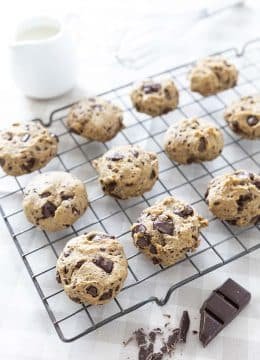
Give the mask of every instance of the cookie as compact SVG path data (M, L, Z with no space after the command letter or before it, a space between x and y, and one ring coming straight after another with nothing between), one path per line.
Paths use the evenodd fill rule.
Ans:
M154 264L172 265L184 257L187 252L195 250L199 244L199 232L200 228L207 226L208 222L203 217L199 216L193 208L183 202L178 200L173 197L168 197L143 210L137 221L132 227L132 235L135 246L143 253L152 259Z
M85 211L88 205L87 195L84 184L78 179L69 173L52 171L40 174L33 179L26 187L24 193L23 206L25 214L29 222L44 230L51 231L58 231L66 228L73 224Z
M214 215L220 219L224 220L233 225L244 226L255 224L260 221L260 176L244 170L238 170L232 173L219 176L214 178L209 184L205 197L207 203L209 208Z
M62 284L65 292L70 299L78 303L87 303L95 305L108 303L119 293L127 276L127 262L122 245L115 237L104 233L92 231L93 232L76 237L68 242L62 252L57 261L57 274L56 278L58 282Z
M165 79L161 81L154 81L151 79L147 79L137 86L132 92L130 96L133 104L137 111L150 115L154 117L163 114L167 113L171 111L177 107L179 99L179 94L177 89L175 85L171 79Z
M171 159L181 164L189 164L195 162L208 161L216 158L222 151L224 144L223 136L220 130L210 123L198 118L192 118L181 121L179 124L170 126L165 135L164 143L165 151Z
M138 146L126 145L116 147L108 151L100 158L91 162L99 174L99 180L103 190L107 194L120 199L125 199L141 195L152 188L158 177L158 161L156 153L145 151Z
M224 115L224 117L227 122L229 126L234 132L243 137L250 139L255 139L260 138L260 95L251 96L243 97L226 108Z
M220 57L208 57L197 62L195 66L191 71L189 75L190 85L191 90L199 93L204 96L214 95L215 94L222 91L233 87L237 84L238 72L235 66L225 59Z
M67 124L70 130L75 133L91 140L95 140L101 142L105 142L112 139L123 127L123 112L119 107L99 97L91 97L83 100L72 106L68 115Z
M17 176L30 173L45 166L57 153L58 137L50 132L38 122L32 121L31 122L23 123L18 122L13 124L7 129L0 132L0 164L3 169L8 175Z

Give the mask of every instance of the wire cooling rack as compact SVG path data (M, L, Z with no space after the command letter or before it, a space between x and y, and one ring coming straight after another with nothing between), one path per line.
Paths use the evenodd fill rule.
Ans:
M193 64L186 64L166 71L152 77L156 79L166 76L173 78L180 92L180 106L173 112L153 119L134 110L129 100L130 84L109 91L100 95L124 108L124 122L126 126L115 139L104 144L86 140L68 131L66 127L66 115L71 105L55 110L51 115L47 125L59 136L59 154L41 171L60 170L70 172L82 179L86 185L90 201L90 206L84 215L71 227L61 232L49 233L38 230L26 221L21 207L23 188L35 174L29 174L17 178L7 176L2 173L0 177L1 201L0 210L19 252L53 324L60 338L67 342L74 340L152 301L164 306L175 289L244 255L260 247L260 225L241 229L227 224L218 220L209 212L204 200L204 194L208 183L214 176L241 168L259 173L260 155L259 141L242 140L228 128L223 118L223 111L226 105L243 95L253 94L260 90L260 40L254 47L247 43L240 55L236 49L230 49L220 53L237 65L240 72L238 86L214 96L205 98L189 91L186 75ZM70 301L55 279L55 268L56 260L66 242L71 238L94 229L103 231L116 235L124 246L129 265L129 274L122 291L111 303L101 306L80 305ZM192 204L200 214L209 219L209 227L202 230L200 248L173 266L166 268L160 265L154 265L143 255L138 253L132 242L129 228L143 209L169 194L173 195ZM103 194L97 180L97 176L91 164L92 160L101 155L110 148L122 144L137 144L158 154L160 168L159 179L152 190L141 197L123 201L112 198ZM225 146L221 155L213 161L200 164L177 165L166 156L162 146L164 133L170 124L188 116L199 116L222 128L225 140Z

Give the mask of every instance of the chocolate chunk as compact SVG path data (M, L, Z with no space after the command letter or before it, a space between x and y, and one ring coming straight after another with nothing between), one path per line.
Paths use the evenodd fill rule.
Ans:
M146 360L150 359L153 353L153 351L154 347L152 343L151 343L146 347L147 346L143 346L139 349L138 360Z
M80 129L74 128L70 128L70 131L78 135L81 134L81 133Z
M157 219L153 224L153 229L157 230L162 233L164 234L173 235L174 229L174 225L172 219L168 218L169 219L163 220Z
M154 179L156 177L156 173L154 169L151 171L150 178L150 179Z
M249 126L253 126L257 125L258 121L258 120L256 116L250 116L247 118L247 122Z
M143 329L144 328L139 328L141 329L137 329L134 333L136 340L138 346L145 345L146 343L146 336L147 336Z
M69 249L65 251L64 250L63 255L64 257L68 257L71 253L72 251L73 250Z
M73 206L72 209L72 213L75 215L80 215L80 212L77 208Z
M142 249L148 246L149 246L150 242L150 235L146 234L142 235L140 238L139 236L136 242L136 245Z
M108 182L106 185L105 183L105 187L104 187L106 191L111 192L115 189L117 185L116 181L112 181Z
M81 300L77 297L71 297L69 296L71 300L77 303L81 304Z
M106 159L113 161L118 161L124 158L124 155L121 153L116 152L112 154L111 155L106 157Z
M253 224L257 225L258 223L259 221L260 223L260 215L256 215L258 216L253 217L250 222Z
M57 209L55 205L51 202L47 201L42 207L41 211L42 211L43 218L45 218L54 217L56 209Z
M86 288L86 292L92 296L93 297L97 297L98 293L98 291L96 287L92 285L91 285Z
M253 182L254 185L259 189L260 189L260 179L255 179Z
M2 166L2 168L5 164L5 159L1 158L0 159L0 166Z
M132 235L134 235L136 233L145 233L146 229L145 225L141 224L139 224L135 225L132 229Z
M148 94L157 92L161 89L161 85L158 83L150 83L152 84L147 84L142 87L143 90L145 94Z
M180 340L180 334L181 330L178 328L173 330L171 335L168 337L166 345L167 345L168 351L169 352L174 349L175 349L176 345Z
M75 198L74 197L74 195L72 195L61 193L61 200L63 201L71 199Z
M232 279L228 279L222 286L215 290L213 292L209 298L205 301L201 308L200 313L201 311L200 330L199 337L204 347L212 340L216 337L216 335L228 325L244 308L249 302L251 297L250 293L234 281Z
M101 112L103 110L103 106L100 104L93 104L95 105L91 105L91 109L96 110Z
M159 258L155 257L153 257L152 260L153 264L155 264L155 265L160 263L161 261Z
M148 336L149 336L149 340L154 343L156 339L156 332L152 331L151 331Z
M189 316L188 311L183 311L182 317L181 318L179 328L180 326L180 342L182 342L186 343L186 340L187 334L189 330L190 324L190 320Z
M107 300L111 298L113 294L112 289L110 289L110 290L104 293L103 294L99 299L100 300Z
M157 250L155 246L153 245L151 245L149 249L150 251L150 253L155 254L157 254Z
M231 127L233 131L239 134L240 132L241 134L241 128L240 130L239 123L237 121L233 121L232 123L231 121Z
M250 172L243 170L239 171L236 171L235 174L236 175L240 178L243 179L248 180L246 179L254 180L254 174Z
M191 206L188 205L184 207L184 209L176 211L174 211L174 215L175 214L183 218L188 218L186 217L191 216L195 213L194 212Z
M9 141L11 141L13 138L13 134L10 132L6 132L4 137Z
M47 191L41 194L38 195L42 198L44 198L50 196L51 194L51 193Z
M102 256L98 256L97 258L93 259L93 263L97 266L99 267L107 273L111 273L113 269L114 263L109 259L105 258Z
M55 138L56 142L59 143L59 137L55 134L51 134L52 137Z
M85 260L81 260L77 262L75 266L76 269L79 269L85 262Z
M164 90L164 93L167 100L171 100L172 98L170 92L166 87Z
M135 158L137 158L139 156L139 152L137 150L133 149L132 152Z
M190 164L197 161L195 156L190 156L187 160L187 164Z
M29 140L30 136L31 135L27 133L25 134L21 137L21 141L26 142Z
M245 205L251 200L252 200L252 195L251 193L247 193L249 194L241 195L240 196L238 200L237 199L238 211L242 211Z
M21 168L26 171L29 172L31 171L34 165L36 160L34 159L36 158L30 158L29 160L28 158L24 164L22 164Z
M205 151L207 146L207 141L205 137L201 137L199 140L199 143L198 150L201 152Z
M163 357L163 353L159 352L158 353L154 353L151 358L151 360L162 360Z
M56 281L61 284L61 279L60 275L58 271L56 271Z

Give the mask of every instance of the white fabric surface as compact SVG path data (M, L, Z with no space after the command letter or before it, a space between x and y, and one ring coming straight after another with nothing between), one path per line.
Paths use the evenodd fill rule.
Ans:
M196 58L200 55L235 46L240 46L244 41L258 36L260 12L257 8L258 1L251 1L252 8L237 9L197 24L190 33L185 35L179 43L175 38L168 41L176 41L175 50L169 55L139 71L128 70L119 66L111 56L105 57L106 51L99 46L103 40L106 44L109 38L114 37L116 28L131 22L136 14L149 14L157 10L174 11L175 7L171 1L129 1L93 2L76 0L72 2L56 1L35 2L28 1L9 1L4 12L0 16L2 69L0 88L1 104L0 108L1 128L16 119L27 120L39 116L46 119L52 109L77 99L87 91L99 92L147 74L153 73ZM260 356L260 289L259 285L260 267L260 250L256 251L228 265L213 273L191 283L176 292L165 307L161 308L154 304L150 304L70 344L62 343L57 336L43 306L1 218L0 252L1 256L0 267L1 288L0 307L0 358L6 360L17 359L21 360L78 359L136 359L136 348L131 345L125 349L121 344L133 330L140 326L156 327L164 322L162 313L171 313L176 323L183 309L189 310L191 317L191 330L198 329L199 315L199 307L210 291L219 285L228 277L232 277L252 292L252 301L245 311L204 350L200 345L197 336L190 334L186 346L176 352L173 359L221 359L238 360L243 359L258 360ZM80 52L81 65L79 86L71 93L61 98L46 102L35 101L24 98L12 81L8 69L7 48L7 35L12 26L21 17L37 11L42 10L48 13L81 17L81 26L78 37Z

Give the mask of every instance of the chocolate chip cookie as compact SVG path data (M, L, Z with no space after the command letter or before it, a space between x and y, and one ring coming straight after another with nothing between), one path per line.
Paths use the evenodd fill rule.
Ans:
M163 114L167 113L171 111L177 107L179 99L179 94L177 89L174 83L171 79L166 79L159 82L148 79L137 85L134 89L131 94L131 98L133 105L137 111L150 115L154 117Z
M217 157L222 151L224 144L223 135L219 129L206 121L198 118L190 118L182 121L177 125L170 126L166 133L164 143L165 151L171 159L181 164L189 164L193 162L209 161Z
M69 173L52 171L52 172L43 173L35 177L26 187L24 193L23 206L25 214L29 222L44 230L51 231L58 231L68 227L76 221L85 211L88 205L87 195L84 184L78 179Z
M9 175L17 176L30 173L45 166L57 153L58 137L51 133L39 123L32 121L31 122L23 123L18 122L13 124L7 129L0 132L0 164L5 172Z
M92 231L92 232L79 236L69 241L66 245L57 261L57 281L62 284L65 292L70 299L78 303L89 303L94 305L107 303L113 299L120 291L127 276L127 262L122 245L115 237L104 233Z
M158 161L156 153L145 151L138 146L127 145L116 147L108 151L100 158L91 162L99 174L99 180L103 190L107 194L120 199L125 199L141 195L152 188L158 177Z
M210 210L214 215L222 220L224 220L233 225L244 226L255 224L260 221L260 176L244 170L239 170L232 173L215 177L209 184L208 189L205 195L205 198Z
M91 140L97 140L95 141L105 142L115 137L118 132L123 128L123 114L122 110L118 107L107 101L101 98L97 97L91 97L83 100L73 106L72 107L68 115L67 124L71 131L75 133Z
M250 139L255 139L260 138L260 95L251 96L243 97L239 100L230 105L225 111L224 117L227 122L229 126L234 132L243 137Z
M208 57L197 62L195 66L191 71L189 75L190 85L191 91L199 92L201 95L206 96L213 95L219 92L233 87L237 84L238 72L235 66L225 59L221 57Z
M187 252L195 250L198 246L200 242L198 237L200 228L207 226L208 222L203 218L197 214L195 210L190 206L172 197L168 197L163 200L156 203L143 211L137 221L132 227L132 236L136 247L142 252L152 259L155 264L160 263L164 265L170 265L175 263L184 257Z

